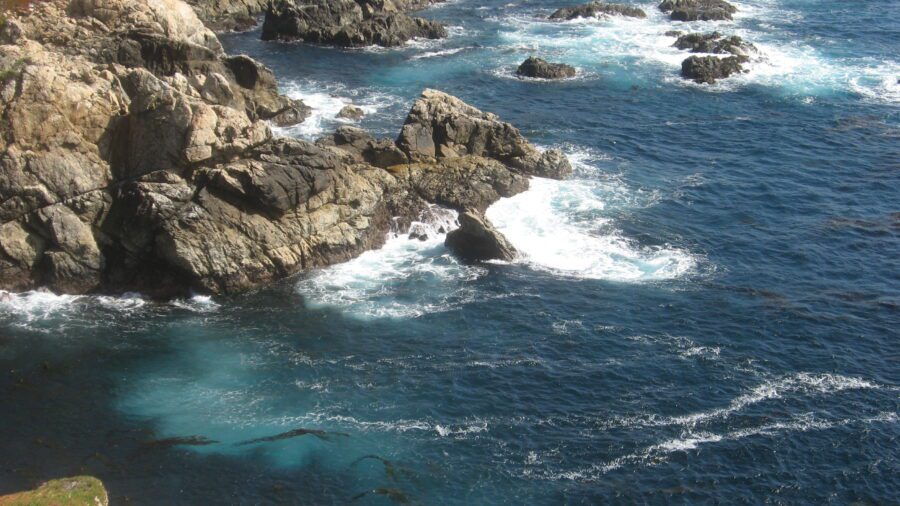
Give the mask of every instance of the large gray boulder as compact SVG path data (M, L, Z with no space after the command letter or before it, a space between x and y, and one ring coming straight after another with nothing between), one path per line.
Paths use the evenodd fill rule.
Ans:
M539 58L532 56L525 60L517 69L517 74L524 77L543 79L562 79L574 77L576 74L576 68L562 63L551 63Z
M406 3L397 4L390 0L273 0L267 8L262 31L262 40L301 40L307 42L352 47L375 45L389 47L398 46L414 38L439 39L447 36L447 31L443 24L407 15L402 7L409 7ZM409 4L416 7L420 4Z
M564 7L559 9L548 17L552 20L570 20L581 18L597 17L614 15L639 18L646 18L646 14L642 9L626 5L595 1L586 4L568 7Z
M455 255L464 261L471 262L494 260L513 261L518 255L517 249L481 214L473 211L467 211L459 215L460 227L450 232L446 237L445 244Z
M706 21L729 20L733 19L733 14L738 10L733 5L723 0L664 0L658 7L662 11L670 14L670 19L678 21Z
M683 61L682 66L682 76L698 83L714 84L717 80L722 79L743 71L742 64L745 60L740 57L732 56L721 58L713 56L692 56Z
M523 174L559 179L568 176L572 170L568 161L558 150L549 150L542 153L534 146L513 126L500 120L496 115L483 112L457 98L436 90L427 89L413 105L397 141L398 147L409 155L410 161L427 163L448 158L471 155L495 159Z

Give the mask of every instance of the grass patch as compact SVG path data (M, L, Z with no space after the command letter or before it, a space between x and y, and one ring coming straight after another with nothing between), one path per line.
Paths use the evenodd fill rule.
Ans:
M108 506L108 495L102 483L97 479L86 475L49 481L32 491L18 493L6 496L0 496L0 506Z

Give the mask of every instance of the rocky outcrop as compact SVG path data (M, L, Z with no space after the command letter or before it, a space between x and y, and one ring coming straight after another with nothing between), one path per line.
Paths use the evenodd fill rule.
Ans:
M712 56L691 56L682 62L682 76L687 79L690 79L698 83L714 84L717 80L722 79L743 71L742 64L745 60L737 56L731 56L723 58Z
M517 74L524 77L544 79L562 79L574 77L576 73L575 67L560 63L550 63L540 58L532 57L525 60L517 69Z
M744 42L741 37L737 36L726 37L718 32L710 33L694 33L679 35L673 46L683 50L689 50L695 53L705 53L730 54L744 58L749 58L751 54L756 53L756 49L752 44Z
M571 20L579 18L583 18L607 16L615 15L620 16L640 18L646 18L646 14L642 9L626 5L595 1L586 4L575 6L560 8L548 17L552 20Z
M449 95L427 89L413 106L399 139L375 139L362 130L345 127L317 143L273 137L260 111L275 107L263 98L275 78L248 57L228 57L208 31L181 20L167 20L165 6L182 13L187 5L175 0L47 0L26 15L10 17L0 34L0 67L8 69L0 83L0 289L17 291L45 287L67 293L140 291L150 296L167 297L198 291L209 293L235 293L314 267L339 262L381 245L390 229L407 224L431 203L463 210L483 210L502 196L511 196L527 188L527 174L559 178L571 170L566 158L556 151L540 152L512 126ZM144 39L156 41L149 47L173 49L120 53L122 47Z
M107 506L109 502L107 492L101 481L95 478L87 476L77 476L77 477L57 479L46 482L35 490L0 496L0 506Z
M257 18L266 8L269 0L186 0L194 9L199 17L207 27L217 32L236 31L243 31L251 29L257 25Z
M729 20L733 19L733 15L737 10L733 5L723 0L664 0L659 6L660 10L670 14L670 19L678 21L706 21Z
M427 2L419 1L395 2L391 0L273 0L268 6L262 31L262 40L300 40L311 43L330 44L346 47L377 45L387 47L398 46L414 38L437 39L447 37L447 29L440 23L410 16L403 12L410 8L420 8Z
M541 153L513 126L499 120L496 115L483 112L463 102L459 99L438 91L429 89L424 91L421 97L412 107L397 141L398 147L409 156L411 162L428 163L449 158L471 155L496 159L519 172L524 174L553 178L563 178L570 174L572 169L567 159L559 151L551 150Z
M459 215L460 227L448 234L445 241L446 246L458 257L467 262L494 260L513 261L519 253L506 238L480 213L468 211Z
M250 118L270 120L282 126L303 121L309 115L309 108L302 103L279 94L273 72L249 57L226 55L214 33L204 26L190 7L180 0L150 0L143 2L132 0L51 0L37 4L31 14L10 21L19 32L19 36L51 48L58 53L82 57L94 64L106 64L130 68L147 69L184 93L223 106L245 110Z

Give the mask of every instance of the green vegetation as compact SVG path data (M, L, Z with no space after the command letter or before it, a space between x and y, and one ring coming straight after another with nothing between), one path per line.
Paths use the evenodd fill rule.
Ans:
M0 66L0 84L4 84L8 81L17 78L21 75L23 68L27 62L25 59L16 59L9 68Z
M45 483L35 490L0 497L0 506L108 506L108 495L102 483L98 479L87 476L76 477L53 480Z

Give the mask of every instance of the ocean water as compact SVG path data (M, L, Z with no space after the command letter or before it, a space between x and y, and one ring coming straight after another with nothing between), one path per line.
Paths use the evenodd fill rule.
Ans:
M229 52L250 54L275 69L284 91L316 108L311 121L278 134L314 139L343 123L334 116L348 102L368 112L361 125L382 136L395 136L412 101L426 87L440 88L517 125L535 144L565 150L577 171L567 182L533 179L531 191L495 204L487 215L526 256L519 262L460 265L448 254L434 224L426 242L393 236L382 250L241 296L154 303L135 293L120 297L73 297L29 292L0 303L0 494L54 477L88 473L104 479L116 504L529 504L666 503L891 504L900 498L900 29L900 3L892 0L744 0L733 23L671 23L649 3L641 3L649 18L548 23L540 19L568 1L455 0L422 14L453 25L448 40L410 43L405 48L348 50L258 41L258 31L222 37ZM686 83L677 76L684 53L671 48L671 29L719 31L741 35L760 49L748 73L713 86ZM579 78L546 84L514 78L515 65L532 54L578 66ZM298 429L325 431L279 440L241 443ZM166 438L207 437L206 445L177 445Z

